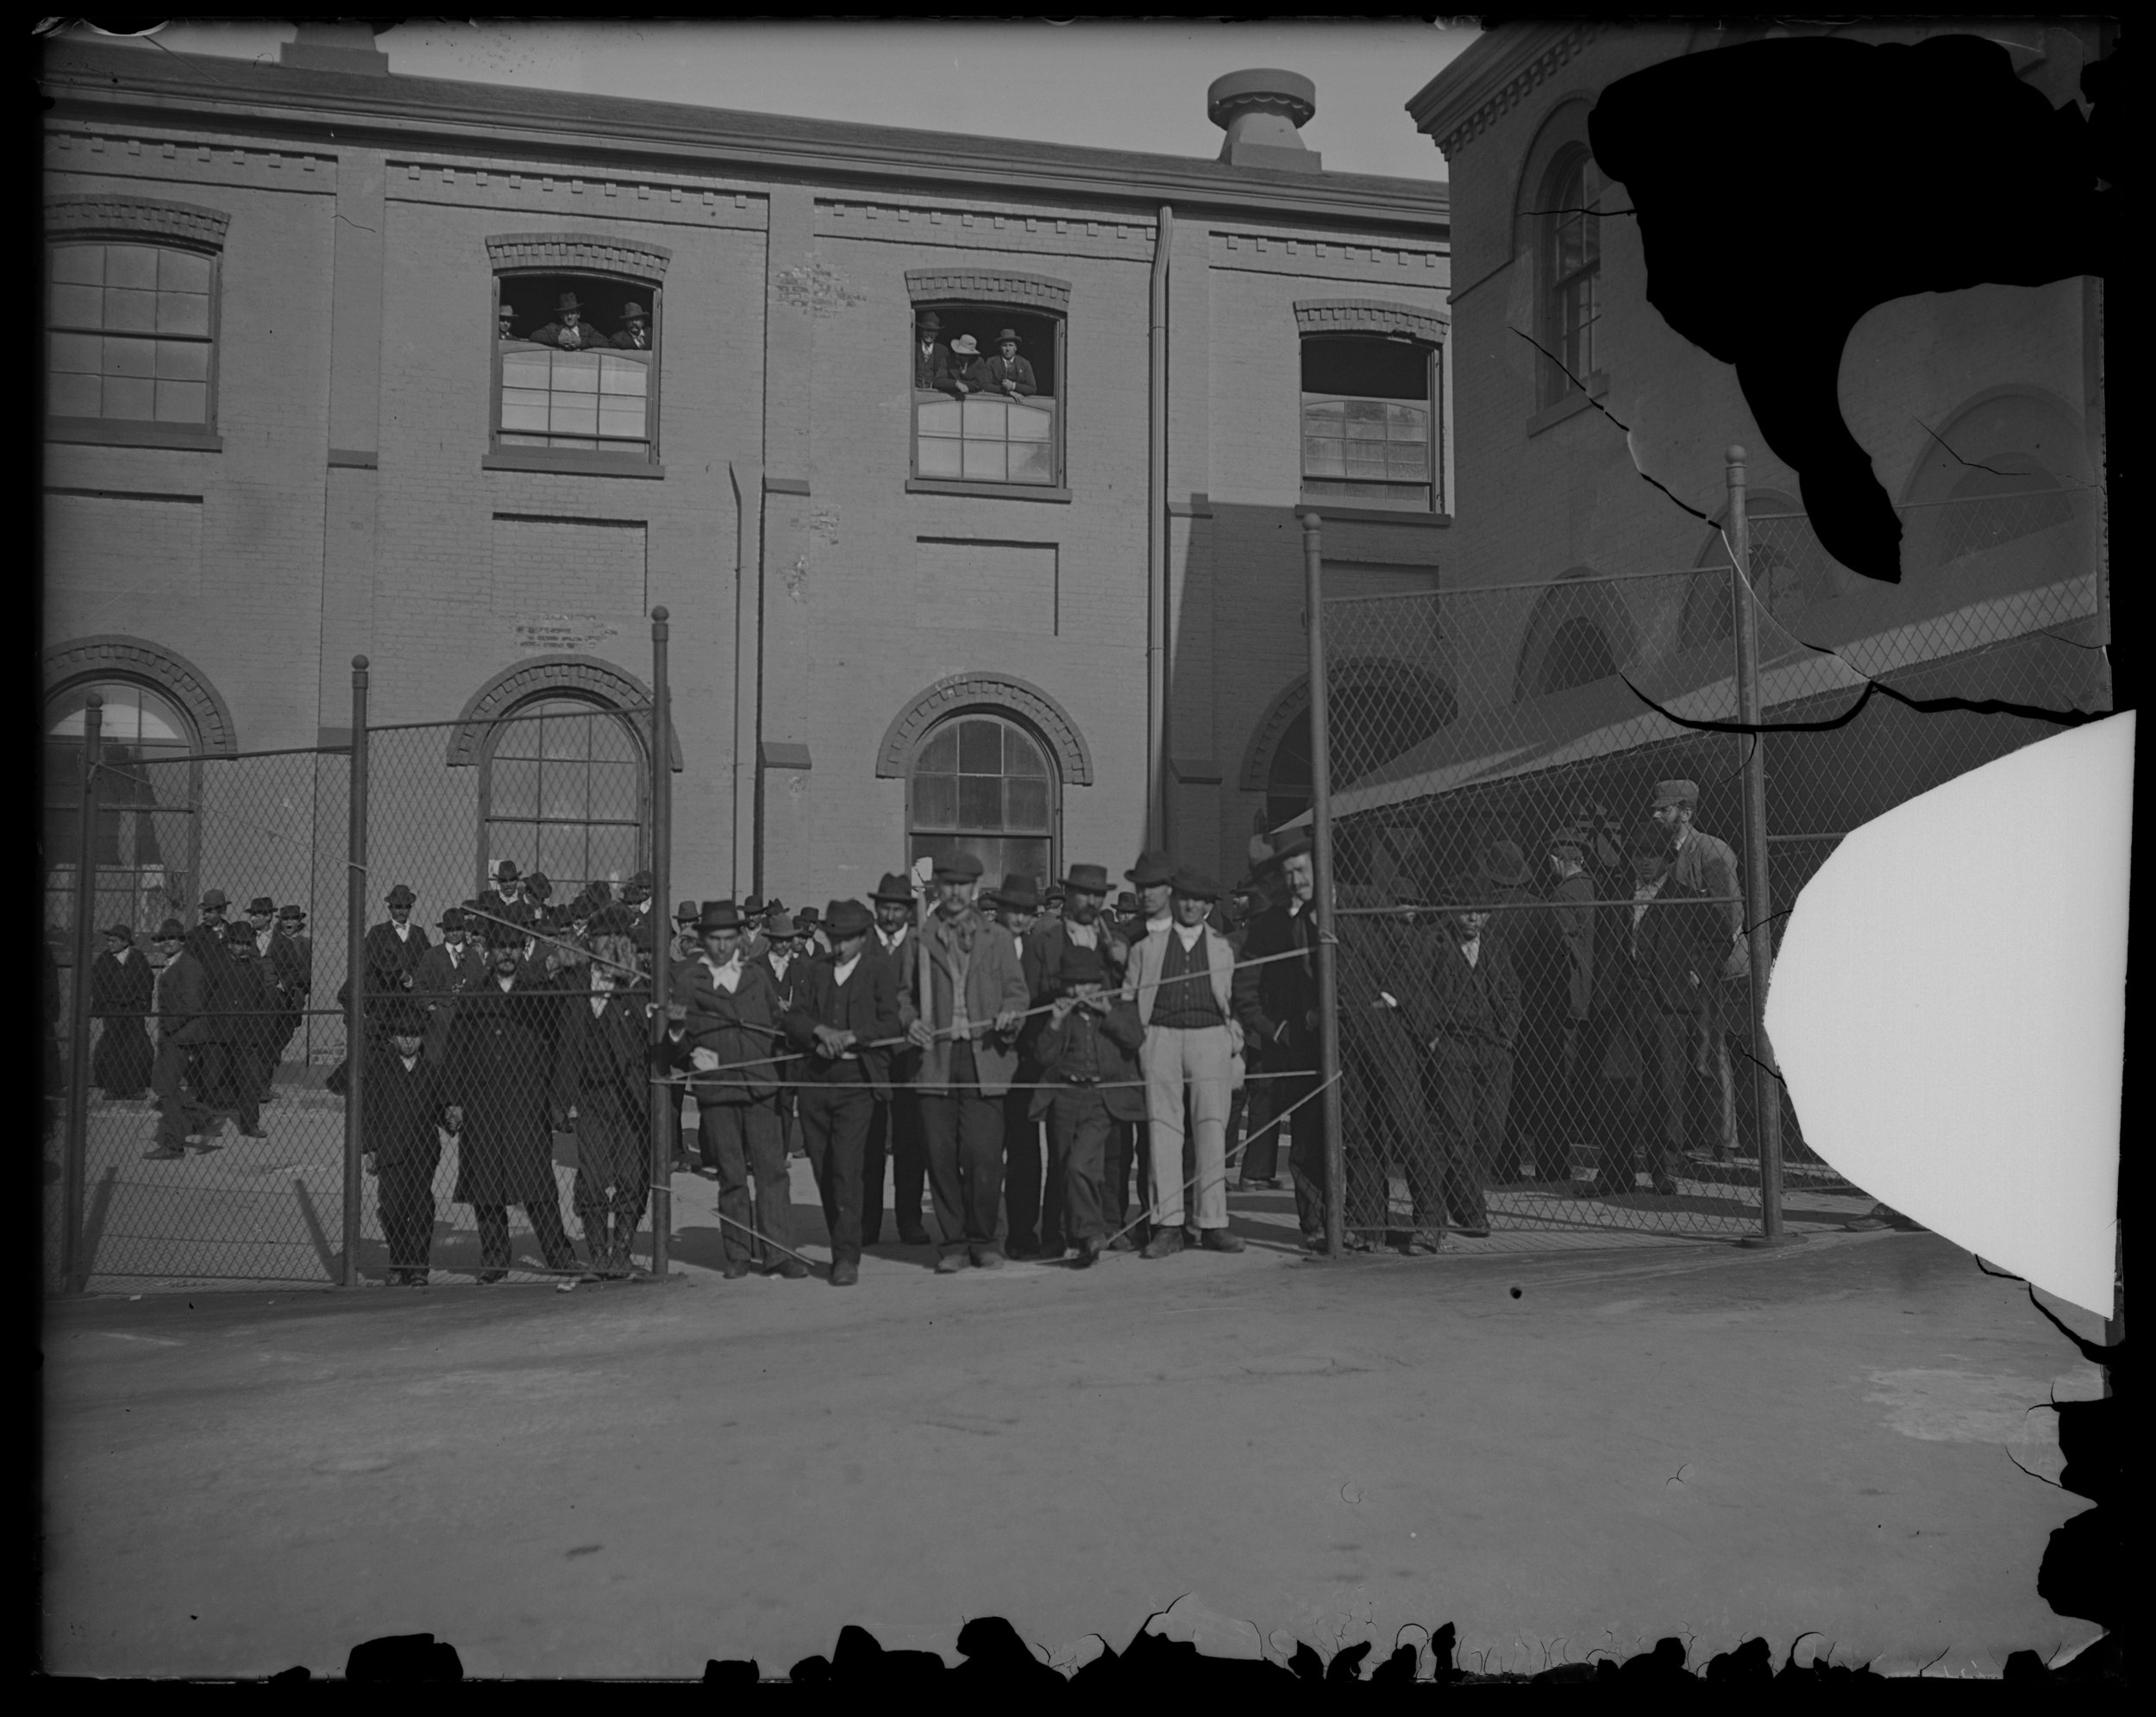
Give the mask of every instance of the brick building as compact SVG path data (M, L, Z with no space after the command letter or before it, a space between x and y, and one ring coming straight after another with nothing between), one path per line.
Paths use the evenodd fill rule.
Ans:
M452 723L423 803L377 810L375 868L415 874L427 914L505 856L567 882L624 874L649 855L631 728L588 717L647 697L649 609L671 610L676 893L858 896L917 851L963 839L995 867L1050 873L1078 858L1126 864L1148 832L1150 780L1175 847L1232 878L1254 824L1307 780L1300 506L1321 508L1341 586L1432 588L1450 496L1445 295L1451 279L1444 185L1327 172L1299 136L1312 91L1279 72L1225 78L1210 92L1222 159L1182 160L391 76L364 33L307 26L275 65L71 45L44 62L47 348L43 667L58 808L90 688L106 693L108 727L149 757L346 743L353 655L372 660L370 724ZM1035 396L966 403L911 385L915 318L930 310L989 353L1007 329L1035 367ZM306 887L220 868L214 830L193 818L146 865L174 894ZM573 352L530 338L570 295L604 335L643 312L646 347ZM575 743L504 751L495 718L559 709ZM342 850L316 865L316 918L336 914Z

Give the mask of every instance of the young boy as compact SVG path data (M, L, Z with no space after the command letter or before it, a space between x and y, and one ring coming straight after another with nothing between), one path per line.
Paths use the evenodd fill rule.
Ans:
M1074 1268L1088 1268L1106 1248L1106 1230L1102 1209L1105 1147L1112 1122L1137 1123L1146 1119L1146 1098L1136 1055L1145 1033L1135 1004L1106 987L1105 967L1098 949L1074 946L1062 954L1058 995L1037 1048L1044 1089L1035 1094L1031 1113L1048 1121L1049 1175L1062 1176L1066 1228L1077 1250Z

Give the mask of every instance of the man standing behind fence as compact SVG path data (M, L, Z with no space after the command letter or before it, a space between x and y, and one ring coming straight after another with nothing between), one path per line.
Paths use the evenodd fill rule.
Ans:
M481 1282L502 1281L512 1263L506 1206L523 1205L549 1270L574 1271L577 1263L561 1221L549 1123L551 1029L561 992L522 958L523 932L512 924L489 926L491 974L461 997L450 1036L451 1048L445 1095L461 1126L454 1200L473 1205L481 1242Z
M1734 1155L1737 1144L1733 1074L1727 1035L1732 1016L1730 986L1742 981L1748 974L1748 950L1740 874L1733 850L1727 843L1694 827L1698 793L1696 782L1673 779L1656 784L1651 814L1667 838L1671 854L1670 884L1676 893L1714 902L1710 918L1727 930L1726 942L1701 968L1694 1028L1695 1066L1714 1081L1717 1100L1716 1153L1725 1160Z
M1485 1189L1501 1150L1520 1017L1520 993L1504 939L1489 935L1488 884L1478 875L1459 879L1445 892L1449 932L1438 937L1432 969L1432 1008L1437 1029L1430 1046L1447 1151L1443 1195L1453 1224L1461 1233L1479 1238L1489 1231Z
M1314 960L1317 934L1312 849L1307 837L1296 837L1283 843L1273 856L1287 898L1254 917L1234 981L1235 1012L1247 1037L1262 1046L1268 1096L1263 1112L1251 1115L1253 1129L1294 1108L1289 1162L1301 1236L1307 1246L1323 1247L1326 1231L1326 1153L1323 1102L1314 1097L1319 1076L1319 993Z
M887 1063L888 1096L877 1098L864 1150L862 1220L864 1244L875 1245L880 1239L886 1164L892 1176L893 1212L899 1243L912 1246L931 1244L921 1215L926 1168L919 1091L913 1085L920 1058L918 1050L909 1046L892 1051ZM869 899L876 918L870 949L894 962L901 1021L908 1028L918 1017L919 936L914 893L905 874L885 874Z
M1214 880L1188 867L1176 871L1171 881L1171 923L1132 945L1125 993L1136 1000L1145 1033L1139 1056L1147 1083L1151 1234L1142 1256L1162 1259L1184 1249L1184 1094L1188 1085L1194 1149L1196 1225L1206 1249L1232 1253L1244 1249L1244 1242L1229 1230L1226 1199L1225 1132L1232 1091L1241 1078L1242 1027L1235 1022L1232 999L1234 956L1225 939L1206 923L1221 891Z
M607 1280L628 1277L632 1272L630 1249L646 1205L650 1151L649 1128L652 1054L648 1040L646 1006L651 998L623 911L613 907L594 920L586 993L573 997L562 1016L554 1054L552 1100L556 1131L574 1132L578 1161L573 1195L593 1274Z
M186 1145L204 1152L220 1148L208 1140L207 1131L215 1117L204 1097L202 1054L212 1028L209 1010L209 974L178 918L166 918L155 934L155 948L161 964L156 978L154 999L160 1032L150 1081L160 1117L156 1143L144 1156L149 1160L175 1160L185 1156Z
M383 1038L367 1050L361 1119L363 1165L376 1179L379 1222L390 1257L390 1286L424 1286L428 1276L435 1210L433 1183L440 1156L440 1128L446 1119L442 1068L422 1057L424 1013L410 999L397 999L385 1007ZM340 1096L348 1090L348 1075L340 1067L327 1083Z
M116 922L105 931L107 949L94 959L90 971L91 1009L100 1027L91 1068L91 1081L110 1100L140 1099L150 1078L154 1057L146 1024L154 999L154 975L143 955L135 948L132 926Z
M997 1238L1002 1191L1003 1100L1016 1073L1015 1036L1030 1002L1024 973L1011 936L982 916L974 899L983 866L972 853L955 849L935 862L937 905L922 932L921 959L928 968L931 1018L914 1019L907 1034L922 1055L918 1075L931 1193L941 1232L938 1273L956 1273L968 1266L1000 1269L1005 1262Z
M1446 1218L1442 1153L1435 1148L1424 1078L1427 1046L1438 1027L1432 1006L1430 971L1436 951L1413 916L1414 890L1403 880L1383 902L1393 909L1338 916L1338 988L1344 1119L1344 1225L1351 1250L1365 1250L1368 1234L1388 1227L1388 1162L1398 1161L1408 1185L1415 1227L1403 1237L1387 1236L1410 1256L1434 1251Z

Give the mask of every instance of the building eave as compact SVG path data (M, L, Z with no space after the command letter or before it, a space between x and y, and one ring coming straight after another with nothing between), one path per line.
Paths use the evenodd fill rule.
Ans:
M1500 27L1482 34L1405 104L1419 131L1430 137L1448 159L1608 26L1575 20Z
M41 73L51 119L130 120L199 128L206 124L360 147L462 152L764 177L780 181L1084 204L1139 213L1167 202L1180 209L1332 226L1411 229L1422 235L1449 232L1449 191L1444 181L1235 167L1175 157L841 122L442 79L348 73L72 44L50 50Z

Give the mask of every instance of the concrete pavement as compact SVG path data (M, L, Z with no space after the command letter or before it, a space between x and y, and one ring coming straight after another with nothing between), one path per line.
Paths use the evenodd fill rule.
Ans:
M1283 1248L936 1277L913 1250L870 1256L858 1288L709 1275L639 1286L254 1292L97 1299L55 1306L46 1324L46 1665L58 1673L253 1675L298 1664L334 1674L359 1640L423 1629L453 1642L471 1676L698 1675L707 1657L755 1657L773 1674L861 1622L888 1645L945 1650L968 1615L1000 1614L1059 1660L1081 1658L1176 1601L1216 1648L1322 1649L1453 1620L1470 1667L1527 1670L1683 1633L1704 1657L1755 1633L1881 1668L1995 1675L2012 1649L2073 1650L2097 1630L2051 1613L2034 1588L2046 1533L2086 1503L2015 1470L2058 1471L2047 1398L2098 1394L2098 1377L2005 1281L1932 1235L1823 1235L1781 1253L1695 1244L1604 1251L1301 1262Z

